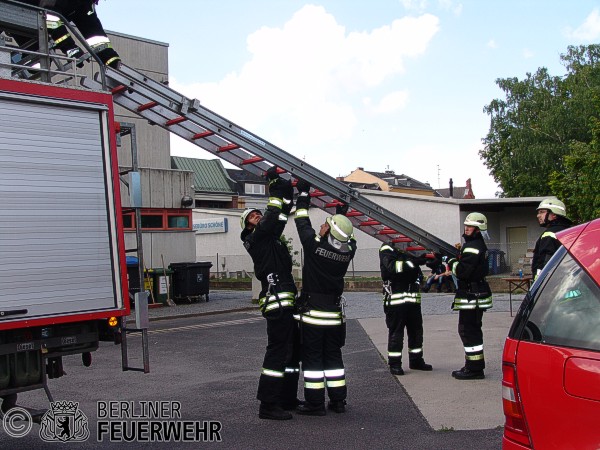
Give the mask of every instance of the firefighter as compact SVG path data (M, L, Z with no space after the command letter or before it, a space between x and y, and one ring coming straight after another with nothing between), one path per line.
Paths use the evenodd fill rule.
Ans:
M452 376L459 380L481 379L485 378L484 372L485 364L483 345L482 319L484 311L492 307L492 294L488 283L485 278L488 273L487 247L484 241L484 237L490 239L487 230L487 219L483 214L475 212L469 214L464 221L464 232L463 237L465 242L460 251L458 259L452 258L448 262L452 272L458 279L458 285L453 304L453 309L459 311L458 331L464 347L465 355L465 364L463 368L452 372Z
M556 238L556 233L572 226L574 224L567 217L565 204L561 201L554 197L543 199L537 209L537 218L540 226L546 229L537 240L532 261L532 272L534 279L538 277L543 268L561 245L560 241Z
M344 300L342 296L344 285L344 277L356 250L356 242L352 236L353 226L349 219L340 213L327 218L321 226L318 234L313 230L309 217L310 198L309 194L310 184L300 179L297 185L299 194L296 206L295 222L304 252L304 263L302 281L302 294L299 299L298 314L302 344L302 357L305 403L298 406L297 413L305 415L322 416L326 414L325 403L325 388L329 398L328 408L337 413L345 412L347 392L344 366L341 349L345 343L346 328L344 313Z
M253 260L255 276L261 283L261 291L259 297L259 307L266 320L268 341L258 388L257 399L260 400L259 417L263 419L282 420L292 419L292 415L287 411L298 407L297 392L299 373L298 325L294 317L296 288L292 275L292 259L286 245L281 239L292 205L293 189L290 181L279 178L275 166L267 171L270 195L264 216L258 209L246 209L241 216L241 238L246 249Z
M54 11L60 14L75 25L91 48L104 64L117 69L121 61L119 55L113 48L95 11L98 0L21 0L25 3ZM68 29L59 17L50 13L47 16L47 28L56 48L68 56L76 59L82 57L83 53L69 33Z
M408 344L409 368L413 370L432 371L432 366L425 363L423 356L423 322L421 310L421 298L419 281L420 271L420 265L425 263L425 258L421 257L417 258L400 251L387 244L380 246L379 255L381 275L384 285L384 309L388 331L388 362L392 375L405 375L402 366L402 353L404 337L404 329L407 329Z

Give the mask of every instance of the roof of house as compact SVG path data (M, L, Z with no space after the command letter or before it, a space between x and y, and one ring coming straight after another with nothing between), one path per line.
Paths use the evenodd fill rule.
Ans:
M424 183L417 180L407 175L403 174L397 175L394 171L391 170L383 172L364 171L368 173L387 182L392 187L408 188L412 189L433 191L432 187L428 183Z
M237 182L249 182L261 184L266 184L266 180L265 178L245 170L239 169L226 169L227 173L231 179Z
M450 196L450 188L438 189L436 191L439 195L445 198L473 199L475 198L473 191L471 179L469 178L467 182L465 187L452 186L452 196ZM450 182L452 185L452 178Z
M186 170L193 172L194 190L197 192L208 192L232 194L236 194L234 187L234 182L229 176L222 164L220 160L216 159L212 160L207 160L172 156L171 159L171 165L173 169Z

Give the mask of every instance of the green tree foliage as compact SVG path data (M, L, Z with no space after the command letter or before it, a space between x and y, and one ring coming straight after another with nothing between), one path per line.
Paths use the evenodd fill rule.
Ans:
M506 99L495 99L483 109L490 117L490 129L483 141L484 147L479 153L493 177L503 190L502 196L536 196L555 195L564 200L571 211L577 211L576 220L590 220L594 210L590 205L597 205L598 198L593 186L599 186L600 180L597 167L600 140L600 45L569 47L567 53L560 57L568 72L564 77L551 76L545 67L538 69L534 74L528 73L524 81L516 78L498 79L497 84L505 92ZM579 207L588 204L587 210Z
M593 138L591 144L575 143L571 144L571 152L564 157L564 170L560 172L553 172L550 177L550 186L554 194L559 198L567 199L568 214L571 219L580 223L600 217L600 122L595 118L593 128Z

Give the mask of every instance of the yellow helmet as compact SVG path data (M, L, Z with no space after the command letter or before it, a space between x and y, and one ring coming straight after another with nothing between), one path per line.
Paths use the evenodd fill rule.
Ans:
M348 242L352 234L353 230L353 226L350 220L345 216L340 214L336 214L325 219L327 223L330 227L330 234L337 240L341 242Z
M567 217L566 208L564 203L555 197L549 197L542 200L542 201L537 208L537 210L546 209L559 216Z
M487 230L487 220L486 216L480 213L475 212L470 214L465 218L464 225L478 227L482 231Z
M240 219L240 224L242 229L245 229L247 225L247 219L250 214L251 213L256 211L257 212L262 214L262 213L259 209L248 208L242 212Z

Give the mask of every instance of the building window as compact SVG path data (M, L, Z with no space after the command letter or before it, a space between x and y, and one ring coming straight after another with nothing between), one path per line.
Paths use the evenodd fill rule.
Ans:
M265 185L261 184L257 184L247 183L245 185L245 193L248 194L254 194L265 195Z
M179 230L191 230L191 218L192 210L164 209L141 209L141 228L144 230L162 231ZM123 214L123 226L124 230L135 230L135 212L128 212Z

